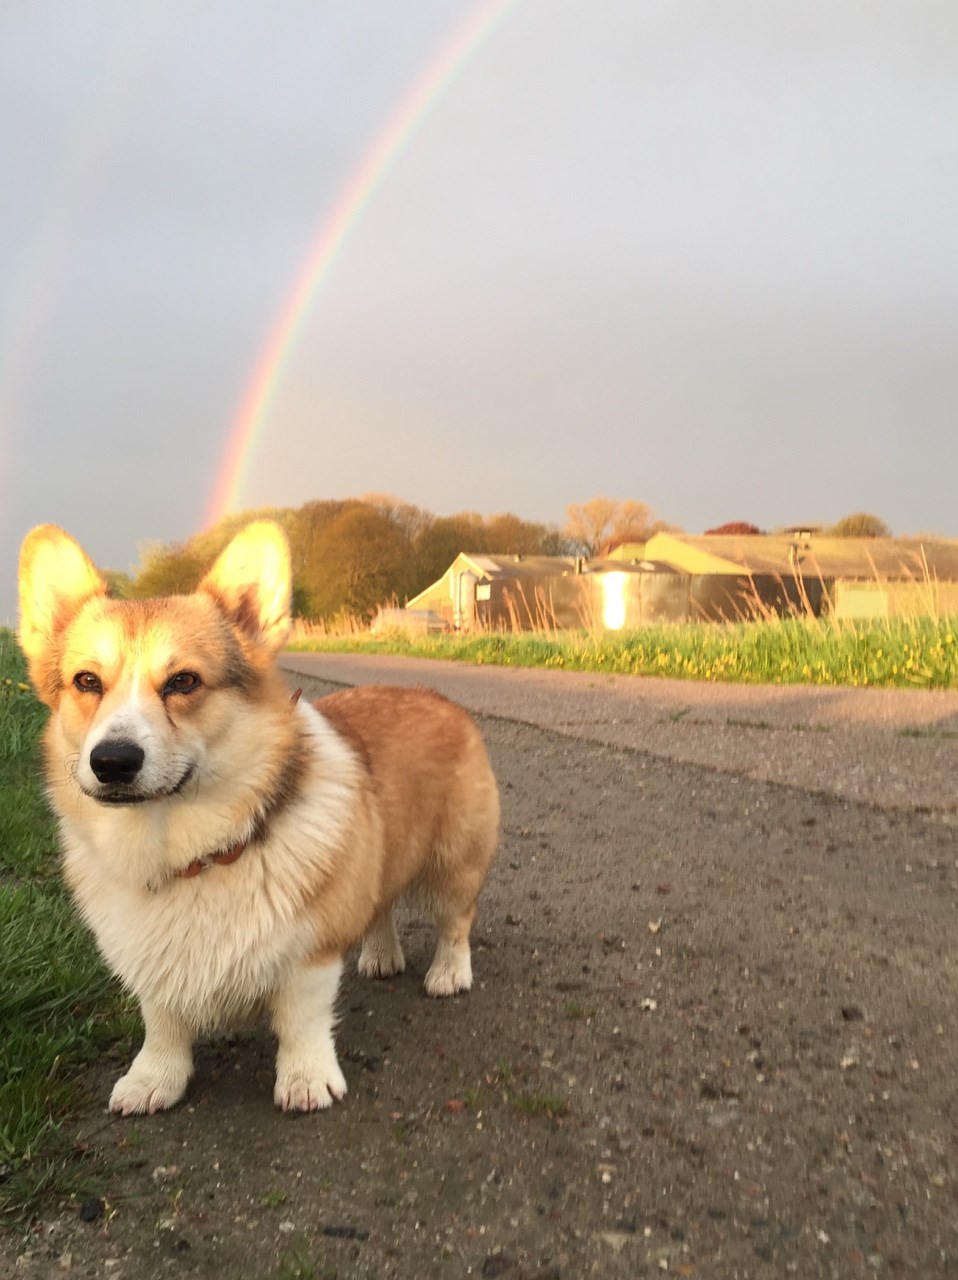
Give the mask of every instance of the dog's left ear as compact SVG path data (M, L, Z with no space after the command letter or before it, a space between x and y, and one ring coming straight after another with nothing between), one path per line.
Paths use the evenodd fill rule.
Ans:
M28 533L21 550L19 568L20 623L19 642L30 663L35 682L40 686L44 681L36 672L53 660L63 630L87 600L106 594L107 588L93 564L79 545L59 527L47 524L36 527Z
M197 589L213 597L241 630L255 642L274 654L280 650L289 633L291 604L291 567L287 541L280 527L269 521L256 521L247 526L228 544Z

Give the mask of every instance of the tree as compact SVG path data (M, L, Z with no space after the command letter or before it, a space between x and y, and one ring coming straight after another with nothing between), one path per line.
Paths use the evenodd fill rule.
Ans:
M186 549L198 560L210 566L241 529L254 520L271 520L279 524L289 534L297 513L292 509L286 508L263 507L229 514L223 517L212 526L192 536L186 544Z
M114 599L130 599L133 595L133 581L130 574L124 571L109 569L99 569L100 574L107 586L109 596Z
M864 512L859 512L844 517L826 531L828 537L853 537L866 538L887 537L891 536L891 530L880 517Z
M159 544L147 549L143 555L143 563L128 591L131 598L141 599L162 596L190 594L195 589L208 567L207 563L192 553L187 546Z
M359 501L386 515L412 542L435 518L427 511L389 494L370 493L362 496Z
M429 582L422 582L416 555L417 540L435 520L431 513L391 495L381 494L367 494L360 500L363 504L387 518L393 526L395 535L402 550L390 589L385 598L395 597L401 604L417 593Z
M585 555L596 556L603 547L628 541L643 542L650 536L653 525L653 510L645 502L597 497L583 504L572 504L566 508L567 520L562 533Z
M410 594L414 595L436 581L445 572L459 553L480 553L487 550L484 524L480 515L473 513L462 513L454 516L434 518L420 533L413 543L412 556L416 572L415 581Z
M485 549L491 554L514 555L534 555L553 554L545 549L547 544L551 544L553 535L559 532L552 527L525 520L511 513L503 513L487 518L485 522Z
M545 526L539 552L541 555L565 557L575 556L576 552L576 545L558 526L550 524Z
M743 521L733 521L705 531L705 536L752 536L761 535L761 531L756 525Z
M319 563L320 542L327 527L343 512L359 505L355 500L315 500L306 503L295 512L288 532L289 538L293 584L293 610L295 616L311 617L318 616L314 609L313 590L316 585L316 567Z
M339 614L370 616L375 608L393 595L402 570L406 547L400 532L389 518L373 508L357 502L349 505L325 524L313 541L311 558L299 580L310 617L330 619Z

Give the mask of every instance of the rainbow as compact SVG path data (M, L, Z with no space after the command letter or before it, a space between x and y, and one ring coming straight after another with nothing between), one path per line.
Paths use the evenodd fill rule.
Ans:
M482 0L416 80L350 176L325 219L276 318L254 366L229 433L228 442L205 516L205 526L211 526L238 507L257 440L272 408L318 290L367 205L403 149L451 80L515 0Z

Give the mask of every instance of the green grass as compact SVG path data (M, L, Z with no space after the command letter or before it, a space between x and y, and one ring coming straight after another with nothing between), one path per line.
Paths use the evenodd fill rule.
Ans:
M401 635L311 638L293 643L291 649L333 652L384 653L457 660L473 663L747 683L835 685L859 687L958 688L958 617L935 619L897 619L859 624L800 618L727 624L701 623L653 626L636 631L595 636L587 632L477 633L414 638Z
M541 1117L555 1119L570 1114L571 1107L568 1099L563 1095L544 1092L538 1088L529 1092L514 1092L511 1097L512 1104L521 1114L530 1119Z
M284 1250L274 1270L269 1273L269 1280L337 1280L339 1273L337 1268L316 1257L305 1235L297 1239Z
M98 957L88 933L78 921L59 878L56 833L42 795L37 739L47 714L27 687L23 661L10 633L0 629L0 769L5 783L0 791L0 938L4 939L0 975L0 1222L15 1220L33 1208L44 1194L66 1190L79 1170L75 1154L60 1125L79 1100L78 1078L84 1066L109 1042L129 1029L128 1008Z

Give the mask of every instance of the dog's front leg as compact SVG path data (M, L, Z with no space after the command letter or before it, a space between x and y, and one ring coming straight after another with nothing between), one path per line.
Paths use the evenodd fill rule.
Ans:
M151 1113L173 1106L183 1095L193 1071L192 1033L183 1021L164 1007L141 1001L145 1030L144 1043L127 1073L117 1081L110 1098L110 1111L124 1115Z
M293 968L272 1000L272 1023L279 1040L276 1067L275 1103L285 1111L311 1111L326 1108L346 1094L347 1086L337 1061L333 1038L334 1006L343 965L340 956L322 963L304 964Z

